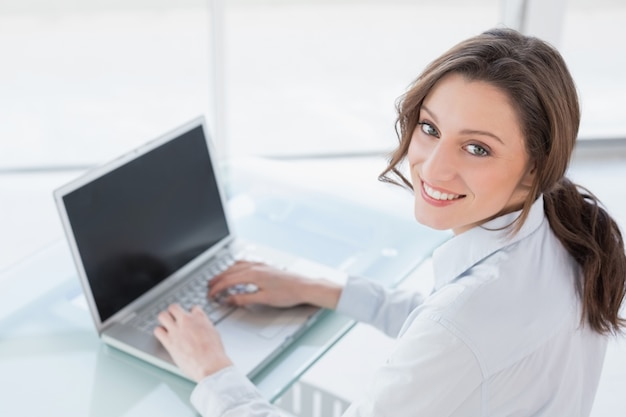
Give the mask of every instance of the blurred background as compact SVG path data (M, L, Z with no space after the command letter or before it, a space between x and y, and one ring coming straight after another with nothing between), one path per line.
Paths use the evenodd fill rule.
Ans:
M287 158L386 153L394 144L394 102L426 64L457 42L492 27L505 24L545 38L560 48L577 82L583 107L581 139L626 138L626 52L622 44L625 37L626 3L620 0L553 0L549 1L499 0L212 0L1 0L0 5L0 171L80 168L100 163L203 113L223 155L258 155Z

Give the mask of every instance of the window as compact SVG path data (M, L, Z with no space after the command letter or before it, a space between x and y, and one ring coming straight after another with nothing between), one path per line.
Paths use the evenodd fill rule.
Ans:
M386 152L397 142L394 129L395 101L428 63L446 49L463 39L496 25L499 14L498 0L462 1L319 1L309 0L275 1L233 0L226 2L224 27L227 134L230 153L291 157Z
M433 1L419 0L157 0L58 0L52 3L41 0L4 0L0 6L0 47L3 52L3 64L0 68L0 170L85 167L106 161L203 113L221 151L234 156L261 155L288 158L339 155L357 155L386 152L395 145L395 101L426 64L447 48L502 21L507 3L545 4L522 0ZM563 27L559 44L577 82L583 107L582 138L610 138L626 136L626 119L622 116L626 91L626 56L622 49L626 4L617 0L562 0Z
M626 2L614 0L570 0L567 5L561 44L561 50L567 62L578 87L582 110L581 128L579 138L584 139L622 139L626 138L626 54L622 40L626 37Z
M3 0L0 10L0 50L4 51L0 71L0 144L0 169L86 166L102 162L154 137L201 113L212 114L211 98L210 33L209 29L210 11L205 0L118 1L96 0L59 0L51 3L41 0Z

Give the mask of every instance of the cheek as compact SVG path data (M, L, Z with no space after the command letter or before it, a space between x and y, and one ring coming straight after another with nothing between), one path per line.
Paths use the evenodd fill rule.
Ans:
M473 190L475 194L485 201L485 199L491 201L496 205L507 204L514 195L517 188L518 178L517 173L511 172L507 170L494 170L482 172L477 170L475 175L469 180L473 185Z
M423 162L425 158L424 154L424 150L419 146L418 141L412 138L408 150L407 155L409 162L412 168L416 164Z

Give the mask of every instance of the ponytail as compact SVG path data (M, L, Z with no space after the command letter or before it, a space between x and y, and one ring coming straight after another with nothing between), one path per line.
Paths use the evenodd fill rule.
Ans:
M600 205L599 201L591 192L564 177L548 192L544 193L544 208L551 227L556 236L581 267L582 272L576 283L582 300L582 320L587 322L593 330L603 334L620 332L626 325L626 320L619 316L620 306L626 294L626 256L623 239L617 224Z

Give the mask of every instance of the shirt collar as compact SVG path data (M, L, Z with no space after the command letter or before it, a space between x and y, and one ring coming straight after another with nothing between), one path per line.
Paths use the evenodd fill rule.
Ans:
M532 205L528 216L518 233L510 236L509 232L515 219L521 214L521 210L503 215L454 237L437 248L432 255L436 290L451 282L480 261L501 249L525 238L537 230L544 220L543 196L540 196Z

